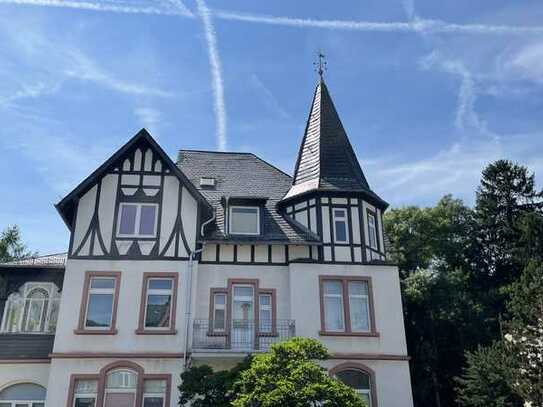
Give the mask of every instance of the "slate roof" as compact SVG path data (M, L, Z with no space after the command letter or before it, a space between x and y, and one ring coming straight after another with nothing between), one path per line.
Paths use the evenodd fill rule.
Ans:
M299 151L292 185L284 199L287 200L299 195L312 191L339 191L362 192L376 204L380 206L388 205L372 191L367 181L336 110L326 85L321 78L316 87L312 104L304 135Z
M180 150L177 165L212 206L216 212L216 220L214 225L206 228L206 241L221 241L226 240L244 242L262 242L296 244L306 244L310 242L319 242L319 237L300 224L283 216L277 209L277 204L290 188L292 177L251 153L231 153L189 150ZM225 213L221 200L225 197L231 197L257 199L267 198L263 215L263 229L260 236L226 236L224 228ZM200 177L213 177L216 181L215 187L200 187Z
M67 253L59 253L40 256L34 257L2 263L0 263L0 267L8 268L9 267L41 267L60 268L64 268L66 261L67 257Z

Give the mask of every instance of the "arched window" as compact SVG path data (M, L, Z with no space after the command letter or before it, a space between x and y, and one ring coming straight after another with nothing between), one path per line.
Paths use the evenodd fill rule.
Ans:
M57 286L53 283L26 282L19 291L10 295L6 303L0 332L7 333L29 332L30 333L54 333L56 326L58 315L60 297L60 293Z
M375 390L374 375L370 369L362 366L352 365L340 365L331 371L332 375L342 382L355 390L364 400L369 407L377 407Z
M138 384L138 377L137 373L131 370L122 368L124 369L117 369L107 373L105 393L105 407L134 407L136 400L136 396Z
M6 388L0 392L0 407L45 407L46 391L44 387L35 384L27 383L16 384Z

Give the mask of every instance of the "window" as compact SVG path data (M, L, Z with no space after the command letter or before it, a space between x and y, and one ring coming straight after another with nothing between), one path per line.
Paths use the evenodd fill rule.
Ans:
M87 315L86 313L85 326L87 328L95 328L97 329L110 328L112 324L114 299L115 295L115 287L116 283L115 278L93 277L90 281L90 288L88 294Z
M322 327L321 334L340 335L367 336L379 336L375 329L371 289L371 281L369 277L361 277L321 276L321 303Z
M23 384L16 384L8 387L1 391L0 392L0 407L45 407L46 389L38 385L29 383L25 383Z
M162 379L149 379L144 381L144 386L143 407L165 407L165 403L167 388L167 381Z
M120 286L120 272L87 272L84 286L82 307L80 317L79 326L75 333L78 334L115 334L116 313Z
M350 369L340 371L335 374L336 378L342 382L355 390L366 403L367 407L372 407L372 403L371 380L370 375L365 372L358 370Z
M178 276L174 273L144 273L143 289L141 303L139 328L136 333L162 333L175 334L175 314L177 287Z
M106 386L105 388L104 407L113 407L128 406L132 407L135 403L138 383L138 374L132 371L125 369L119 369L111 372L107 375Z
M6 303L0 332L5 332L16 333L20 332L41 333L52 333L55 331L59 308L60 294L57 286L53 283L26 282L17 292L10 294Z
M229 212L229 231L231 234L254 235L260 235L260 214L259 207L253 207L231 206Z
M74 400L73 407L95 407L97 395L97 386L98 388L97 380L76 380L74 388Z
M259 294L259 329L260 333L272 333L273 318L272 303L272 294L265 293L267 294Z
M156 237L158 204L127 203L121 203L119 209L119 213L118 230L117 235L120 237Z
M333 211L334 238L335 243L348 243L347 215L347 210L343 208L334 208Z
M323 283L324 297L324 323L325 331L336 332L345 330L343 291L342 281L326 281Z
M213 312L212 316L213 322L212 320L213 331L224 332L226 328L226 303L227 293L213 293Z
M351 330L354 332L370 332L369 295L368 285L366 281L349 281L348 283Z
M377 233L376 218L374 214L368 212L367 216L368 222L368 232L370 247L377 250L378 248L378 240Z

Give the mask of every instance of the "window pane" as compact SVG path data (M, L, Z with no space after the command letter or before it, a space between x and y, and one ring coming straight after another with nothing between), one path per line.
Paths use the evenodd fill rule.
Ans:
M98 278L96 277L91 279L90 289L113 289L115 286L115 279L113 278Z
M77 380L76 383L75 388L74 390L75 394L86 394L93 393L97 392L97 381L95 380Z
M260 305L263 306L267 306L271 305L271 296L269 295L260 295Z
M368 304L367 297L350 297L349 302L351 323L351 327L353 331L357 332L362 331L366 332L370 330L369 317L369 309Z
M88 304L86 326L89 327L109 327L111 323L113 302L113 294L90 294Z
M44 317L43 312L46 302L42 300L28 300L27 303L26 328L26 332L40 332L41 328L42 317Z
M75 407L95 407L95 398L77 398L75 402Z
M223 309L216 309L215 311L213 324L213 328L216 330L224 330L225 328L225 310Z
M121 207L121 217L119 231L120 234L132 235L135 234L135 224L137 209L137 205L132 205L123 204Z
M137 374L131 371L122 370L110 373L107 377L107 382L106 389L136 389L137 385Z
M272 330L272 311L270 310L261 310L259 318L260 318L259 325L260 323L260 331L263 332L271 332Z
M231 208L231 232L235 233L258 234L258 208Z
M336 374L336 377L345 384L354 389L359 390L370 390L370 382L369 375L365 373L361 372L357 370L345 370Z
M225 305L226 301L226 295L224 294L215 294L214 299L214 304L217 305Z
M325 329L331 331L344 331L344 322L343 299L340 297L324 297Z
M171 295L148 295L147 300L147 308L145 324L146 327L169 327L170 323L170 313Z
M42 402L38 402L36 403L32 403L32 407L43 407L46 405Z
M345 211L341 210L334 210L334 216L340 218L345 218Z
M342 220L338 222L336 219L335 223L336 241L339 242L346 242L347 240L347 231L346 222Z
M144 392L147 393L153 393L157 394L164 393L166 390L166 380L145 380L144 385Z
M172 280L170 279L150 279L148 285L149 283L149 289L171 289L172 287Z
M140 219L140 223L139 234L144 235L154 235L155 233L156 206L152 205L142 205L141 208Z
M348 283L349 290L349 294L352 295L368 295L368 285L366 282L362 281L352 281Z
M145 397L144 402L144 407L163 407L164 400L163 397Z
M253 295L253 288L251 287L241 287L237 286L235 287L234 288L234 296L237 297L252 297Z
M342 285L341 281L325 281L324 284L324 294L341 295L342 293Z

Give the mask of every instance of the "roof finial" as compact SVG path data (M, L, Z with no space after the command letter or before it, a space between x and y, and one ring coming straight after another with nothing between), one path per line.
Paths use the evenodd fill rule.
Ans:
M319 50L318 58L318 62L315 62L314 64L316 72L319 74L321 81L322 81L324 77L324 73L327 69L327 64L326 57L321 50L320 52Z

